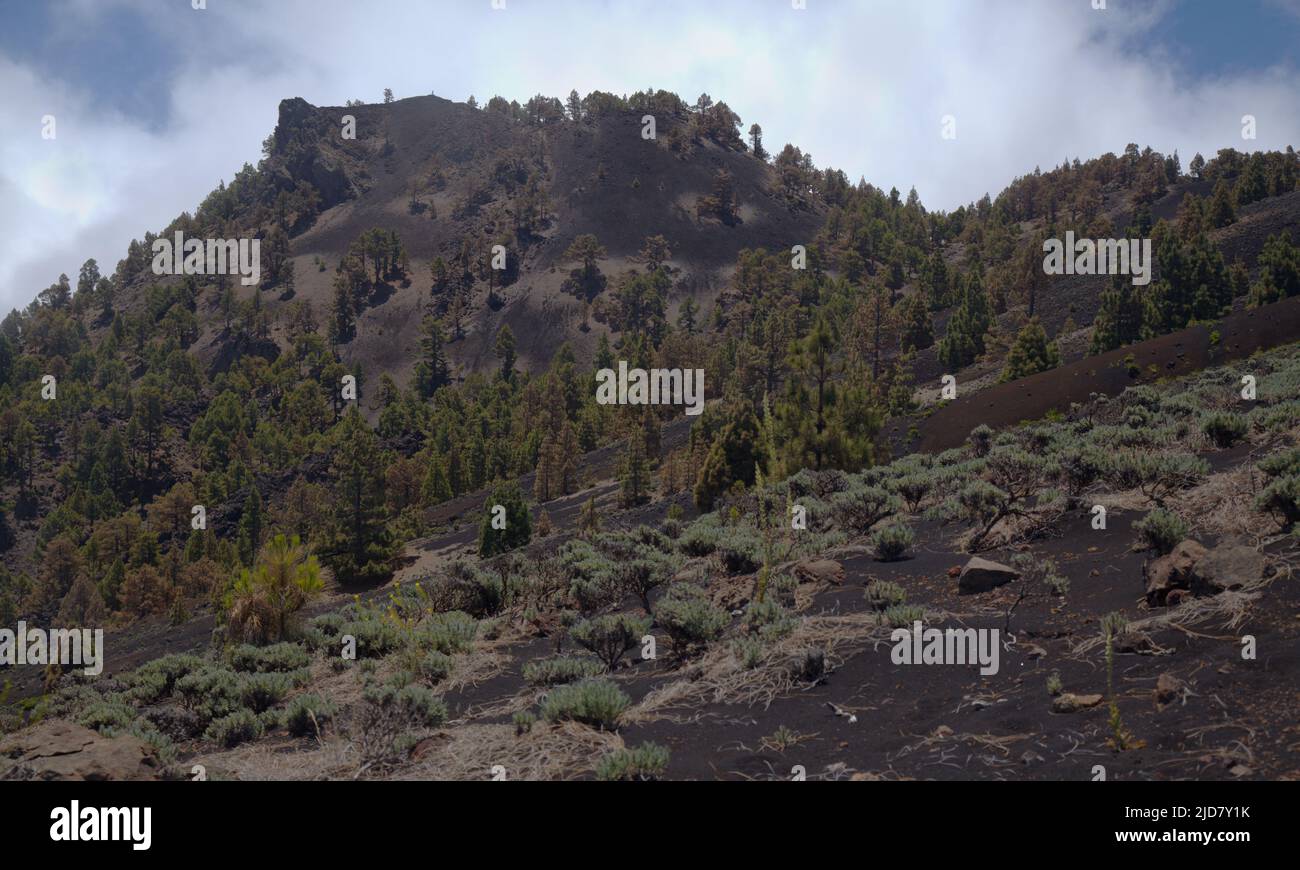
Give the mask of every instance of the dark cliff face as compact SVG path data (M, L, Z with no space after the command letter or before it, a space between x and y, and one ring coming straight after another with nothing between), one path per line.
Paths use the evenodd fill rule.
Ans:
M337 155L331 153L325 137L339 134L338 120L330 120L324 113L301 98L296 97L281 101L271 157L280 177L281 186L291 188L298 180L310 183L320 193L322 209L331 207L354 197L357 193Z

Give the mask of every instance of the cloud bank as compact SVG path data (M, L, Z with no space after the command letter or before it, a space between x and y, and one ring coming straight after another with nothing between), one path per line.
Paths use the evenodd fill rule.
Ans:
M153 117L126 116L99 92L114 70L66 76L0 55L0 302L3 309L26 304L63 271L72 276L88 256L110 273L131 238L159 229L247 162L256 162L283 98L297 95L319 105L341 105L348 97L377 101L386 86L400 97L434 93L453 99L544 95L665 88L692 100L702 91L727 102L748 124L760 122L769 151L791 141L825 165L883 187L916 188L929 208L950 209L996 191L1021 174L1137 144L1209 157L1220 148L1275 149L1300 142L1300 87L1291 63L1206 76L1162 50L1161 30L1179 4L1110 1L1099 11L1086 2L853 2L810 0L802 11L782 0L508 0L500 11L487 0L372 2L207 0L207 9L137 0L62 0L50 14L58 33L32 34L66 51L130 14L147 23L149 38L138 48L166 64L167 91L148 95L160 111ZM1241 117L1256 117L1258 140L1241 140ZM40 137L44 115L56 116L57 139ZM941 137L941 118L955 117L957 138Z

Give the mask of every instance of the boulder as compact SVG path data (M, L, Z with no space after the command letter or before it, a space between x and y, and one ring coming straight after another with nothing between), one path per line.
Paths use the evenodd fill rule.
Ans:
M958 583L959 592L963 594L973 594L985 592L1011 582L1019 577L1019 572L1006 565L976 556L970 559L960 572Z
M1078 712L1085 709L1089 709L1098 706L1104 698L1101 694L1086 694L1064 693L1054 699L1051 706L1052 712L1062 714Z
M1191 585L1192 591L1198 594L1213 595L1227 590L1238 589L1248 583L1258 580L1264 575L1265 565L1264 557L1253 548L1242 545L1227 545L1217 547L1204 556L1196 563Z
M0 780L33 780L54 781L157 780L166 778L166 767L152 746L135 736L125 734L110 738L65 720L46 720L33 727L16 733L0 744Z
M824 582L834 585L843 585L845 577L844 567L839 562L828 559L819 559L815 560L804 560L795 565L793 571L795 578L801 583L813 583Z
M1191 589L1196 564L1206 555L1206 549L1196 541L1188 539L1181 542L1168 554L1157 558L1143 566L1147 583L1146 594L1148 604L1152 606L1162 606L1166 604L1169 593L1176 589Z

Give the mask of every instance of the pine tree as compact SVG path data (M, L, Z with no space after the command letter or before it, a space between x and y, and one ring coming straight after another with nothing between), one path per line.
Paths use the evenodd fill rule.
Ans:
M1055 342L1048 342L1045 331L1037 318L1031 318L1018 333L1008 355L1005 367L1000 378L1001 381L1009 381L1052 369L1060 365L1060 355Z
M902 325L901 343L904 350L920 350L930 347L934 342L932 322L929 308L922 293L914 293L901 303L900 318Z
M500 375L503 380L509 381L513 379L516 356L516 347L513 333L508 324L501 327L497 335L494 347L495 354L501 362L501 368Z
M257 488L252 486L245 501L238 529L237 539L240 561L245 565L251 566L254 562L260 544L262 531L262 501Z
M990 302L977 268L968 277L960 306L950 320L947 332L939 344L938 351L939 361L950 371L955 371L975 361L985 351L985 336L991 324Z
M1213 190L1206 217L1211 227L1217 229L1235 222L1236 218L1235 206L1230 188L1225 180L1220 179Z
M762 144L762 138L763 132L761 126L754 122L749 129L752 150L755 157L761 160L765 160L768 155Z
M442 456L431 452L427 465L427 469L422 486L422 498L425 505L435 505L454 497Z
M1267 304L1300 294L1300 249L1291 243L1289 231L1269 236L1258 258L1259 279L1251 289L1251 302L1255 305Z
M596 506L594 497L590 497L584 504L580 511L577 522L578 533L586 538L599 532L601 526L600 519Z
M1101 306L1095 321L1090 350L1091 354L1103 353L1135 342L1141 339L1143 331L1143 304L1128 275L1115 275L1110 286L1101 296Z
M697 329L697 322L699 307L692 297L687 297L682 303L679 309L676 322L677 328L688 334L694 334Z
M517 483L511 481L495 487L485 501L479 536L479 556L487 558L528 544L531 537L531 520L527 505ZM496 528L501 524L499 507L504 509L504 528Z
M355 333L355 315L352 289L347 283L335 281L334 292L328 331L330 341L334 344L344 343L350 340Z
M323 548L325 560L341 583L348 584L377 582L390 574L391 540L384 518L384 481L377 440L354 405L346 413L338 430L332 472L335 480L336 502L331 536Z
M648 498L648 493L650 473L643 440L638 433L634 433L628 438L619 477L621 505L625 508L633 507L644 503Z
M701 467L693 489L693 500L701 511L712 511L716 500L738 482L747 485L753 484L756 463L760 461L762 448L759 438L759 422L747 403L733 402L720 411L706 410L706 416L721 415L721 424L707 447L707 454Z
M422 399L430 399L437 390L450 382L450 374L443 347L444 339L441 324L436 318L426 317L423 324L423 336L421 340L421 358L416 366L415 377L418 392Z

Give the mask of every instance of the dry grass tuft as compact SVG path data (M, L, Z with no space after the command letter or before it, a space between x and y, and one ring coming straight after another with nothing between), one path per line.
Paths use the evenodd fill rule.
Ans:
M846 660L853 651L872 644L887 643L892 629L873 613L846 614L804 617L791 634L772 645L759 667L744 669L729 644L716 644L698 662L687 669L681 678L655 688L623 716L625 722L640 723L677 718L668 711L712 704L768 705L776 698L809 686L800 676L798 667L806 650L819 649L825 654L825 671L832 671ZM937 619L939 614L927 614L927 622Z

